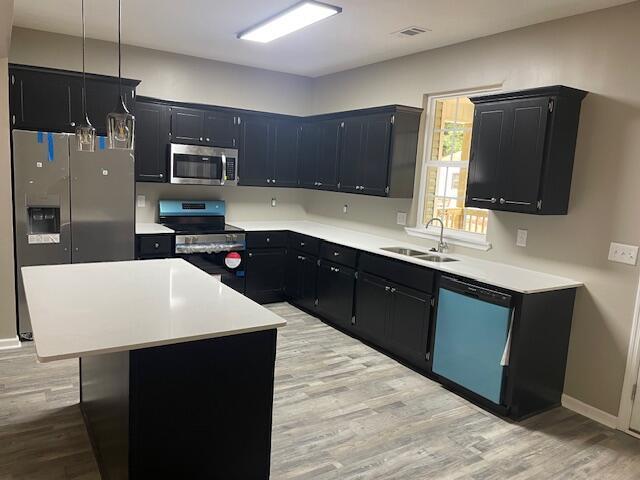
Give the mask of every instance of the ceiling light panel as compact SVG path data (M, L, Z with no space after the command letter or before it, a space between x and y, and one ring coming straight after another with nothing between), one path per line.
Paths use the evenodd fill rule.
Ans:
M278 14L238 34L238 38L262 43L266 43L303 28L324 19L339 13L343 10L339 7L310 0L306 0L294 5Z

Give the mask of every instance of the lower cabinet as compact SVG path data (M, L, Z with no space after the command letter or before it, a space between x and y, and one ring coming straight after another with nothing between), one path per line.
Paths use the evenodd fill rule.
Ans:
M288 251L287 258L284 290L286 298L293 304L307 310L311 310L315 308L315 304L317 288L317 276L318 270L317 257L313 256L301 251L291 249Z
M135 254L137 259L152 259L173 257L175 242L175 238L173 234L138 234L136 237L136 250Z
M247 253L246 282L246 296L259 303L272 303L284 300L284 284L286 257L286 248L265 248L263 249L250 249Z
M320 264L318 268L317 285L317 310L321 316L341 327L347 329L352 329L353 301L355 290L355 270L335 263L324 260L320 260Z
M365 273L359 272L356 290L355 320L354 331L367 340L385 349L416 366L427 368L428 337L431 314L431 298L430 294L399 285L377 276Z

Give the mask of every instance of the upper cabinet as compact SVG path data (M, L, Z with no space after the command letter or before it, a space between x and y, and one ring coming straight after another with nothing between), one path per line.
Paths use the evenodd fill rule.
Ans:
M228 148L236 148L239 142L240 124L240 117L232 113L220 110L191 108L179 106L171 106L170 123L171 138L173 143L205 145Z
M135 162L136 180L146 182L165 182L167 178L168 150L170 135L169 120L170 114L169 107L164 104L139 99L136 103L136 119Z
M567 214L575 148L581 103L587 92L562 86L555 86L472 98L475 107L466 206L489 209L524 213L554 215Z
M58 132L74 132L76 125L83 121L82 104L82 95L83 85L81 73L11 64L9 68L10 84L10 111L12 128ZM115 108L119 100L120 88L117 78L88 74L86 80L86 99L89 118L99 135L106 135L106 115ZM139 82L134 80L122 79L122 93L128 108L133 112L135 108L135 89Z
M295 118L284 117L262 114L247 114L242 117L242 130L239 155L239 185L251 186L297 187L298 183L298 156L299 124Z

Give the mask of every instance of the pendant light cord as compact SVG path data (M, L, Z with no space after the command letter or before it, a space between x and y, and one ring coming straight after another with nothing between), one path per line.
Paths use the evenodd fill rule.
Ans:
M119 92L121 100L124 105L124 100L122 94L122 84L121 61L121 0L118 0L118 64L119 86Z
M87 118L86 93L86 76L85 53L86 34L85 29L85 19L84 0L82 0L81 3L82 25L82 61L83 75L82 104L83 114L84 118L81 121L85 122Z

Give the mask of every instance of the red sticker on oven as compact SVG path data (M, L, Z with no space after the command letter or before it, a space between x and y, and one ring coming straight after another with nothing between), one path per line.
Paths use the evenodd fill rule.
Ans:
M229 252L226 256L224 261L227 268L234 269L236 268L240 265L241 261L241 255L237 252Z

